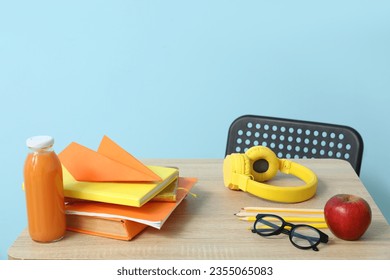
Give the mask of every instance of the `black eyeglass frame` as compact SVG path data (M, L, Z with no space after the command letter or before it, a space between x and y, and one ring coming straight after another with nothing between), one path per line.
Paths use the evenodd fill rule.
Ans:
M269 236L278 235L282 233L288 235L291 243L297 248L306 250L308 249L312 249L315 251L319 251L318 247L319 243L327 243L329 239L328 235L316 228L312 226L304 224L294 224L287 222L281 217L277 215L271 214L256 214L256 220L253 226L252 232L264 237ZM309 246L301 246L297 244L293 241L293 233L298 229L304 227L309 228L318 233L319 235L319 239ZM266 217L272 217L277 219L281 221L282 225L276 230L269 233L263 233L257 230L256 227L257 224L261 219L263 224L267 225L268 224L263 222L265 221L277 227L277 225L262 219ZM308 236L301 236L302 239L307 239L311 243ZM287 226L291 228L289 230L285 228Z

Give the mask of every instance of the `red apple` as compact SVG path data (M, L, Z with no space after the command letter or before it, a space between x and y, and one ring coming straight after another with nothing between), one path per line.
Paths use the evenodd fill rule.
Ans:
M358 240L367 230L371 222L371 209L368 203L362 198L358 196L349 194L337 194L328 200L324 208L324 215L326 223L333 234L337 237L344 240Z

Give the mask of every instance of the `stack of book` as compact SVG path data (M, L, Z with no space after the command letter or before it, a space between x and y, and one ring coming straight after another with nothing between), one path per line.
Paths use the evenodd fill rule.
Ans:
M104 136L97 151L95 151L73 142L58 155L63 166L64 193L66 202L67 230L129 241L148 226L160 229L175 209L183 200L196 182L197 178L187 178L179 177L179 168L159 166L146 166L106 136Z

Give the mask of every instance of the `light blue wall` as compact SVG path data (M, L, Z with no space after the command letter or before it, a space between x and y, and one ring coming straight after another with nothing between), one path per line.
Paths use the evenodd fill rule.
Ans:
M24 197L21 187L23 162L26 154L25 138L38 134L50 134L56 138L56 148L58 152L73 140L95 149L105 133L138 157L201 158L223 158L228 126L233 119L243 114L257 114L338 123L352 126L360 131L365 141L365 147L361 178L389 221L390 181L387 162L388 158L390 86L390 5L388 1L225 1L130 1L16 1L0 1L0 88L1 100L0 121L2 132L0 143L2 150L0 175L2 179L0 201L0 258L6 258L8 248L26 224Z

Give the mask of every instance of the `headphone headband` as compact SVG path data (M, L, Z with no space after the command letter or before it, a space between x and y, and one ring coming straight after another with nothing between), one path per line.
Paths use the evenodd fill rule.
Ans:
M318 182L316 175L310 169L295 162L285 159L278 159L274 153L268 148L261 146L251 147L245 154L233 154L226 156L223 167L224 177L224 184L231 189L245 191L262 198L273 201L288 203L294 203L304 201L309 199L315 195ZM297 177L306 183L304 185L296 186L276 186L260 182L264 174L259 174L253 167L258 160L263 161L265 158L269 165L268 169L275 173L273 170L279 171L286 174L290 174ZM268 176L265 180L270 180Z

